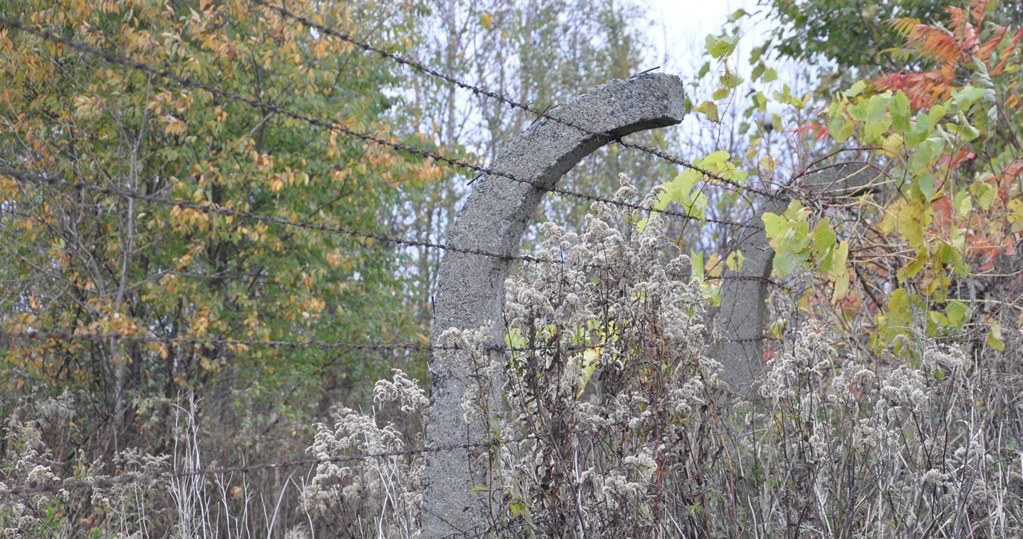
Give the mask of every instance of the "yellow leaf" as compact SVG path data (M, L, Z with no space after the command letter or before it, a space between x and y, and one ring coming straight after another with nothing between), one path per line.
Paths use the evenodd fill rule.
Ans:
M1012 232L1017 232L1023 229L1023 201L1019 198L1015 198L1010 200L1007 206L1008 214L1008 220L1012 227Z
M219 369L219 365L213 361L212 361L205 357L200 357L200 366L203 370L213 372Z
M892 135L885 136L882 142L881 149L883 154L889 157L893 157L897 156L904 146L905 142L904 137L900 134L890 134Z
M743 265L745 258L743 254L738 249L729 254L726 260L726 264L727 268L733 272L738 273L741 269Z
M187 127L185 123L171 114L167 114L163 116L164 126L164 130L167 135L181 135L185 133Z
M274 174L272 181L270 186L272 191L277 192L281 190L284 186L284 180L281 174Z
M710 277L719 277L722 275L723 269L720 263L721 261L720 257L717 253L713 253L706 262L705 267L707 268L706 275Z

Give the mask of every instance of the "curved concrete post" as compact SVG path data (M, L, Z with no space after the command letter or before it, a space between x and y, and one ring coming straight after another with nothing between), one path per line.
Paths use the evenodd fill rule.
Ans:
M767 313L766 301L769 293L767 278L772 274L774 253L769 244L764 229L744 229L732 248L741 250L745 260L739 272L725 269L721 292L721 306L715 321L722 339L714 348L712 356L722 364L722 379L735 394L743 395L748 392L762 371L763 338ZM813 200L823 197L849 196L870 188L870 184L881 174L861 164L844 164L808 174L799 181L797 187L791 189L802 199ZM762 215L766 212L780 214L786 210L789 201L777 199L768 202L748 224L763 226Z
M484 176L479 180L448 234L447 245L466 250L479 250L513 255L545 192L584 157L608 142L633 132L678 124L684 115L683 83L675 76L657 74L610 82L550 112L553 117L586 129L588 133L542 117L522 135L505 146L491 168L497 173L529 181L525 183L498 176ZM489 526L488 492L470 489L477 485L488 488L486 450L482 447L482 460L463 450L427 452L422 520L423 538L479 536ZM503 346L502 315L504 304L504 285L511 261L447 250L441 260L435 297L434 342L448 328L475 329L488 322L494 323L492 344ZM427 435L427 449L488 442L491 436L481 423L465 423L461 405L470 381L470 365L445 360L452 355L436 351L429 364L433 380ZM490 409L500 409L500 403L494 402Z

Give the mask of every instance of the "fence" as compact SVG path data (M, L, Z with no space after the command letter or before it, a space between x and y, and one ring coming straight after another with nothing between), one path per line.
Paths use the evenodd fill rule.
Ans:
M743 222L695 217L686 212L631 203L554 186L561 172L544 185L532 175L512 172L498 165L484 166L392 140L385 134L358 131L345 126L342 122L301 113L135 60L129 56L65 37L53 31L36 29L8 16L0 19L3 29L37 36L39 40L61 45L80 54L94 57L111 66L155 76L184 89L200 90L218 98L305 123L336 134L421 159L472 172L487 179L479 185L500 181L555 195L623 207L644 212L659 212L671 218L707 222L751 232L755 248L768 253L762 228L752 220ZM825 188L802 193L784 189L777 192L749 185L742 185L659 149L622 141L625 129L594 128L559 109L542 109L459 79L411 59L377 47L264 0L251 0L251 5L273 10L285 21L340 39L366 52L444 82L480 98L492 100L529 113L551 125L597 144L613 143L630 150L646 153L673 165L691 169L724 187L768 204L771 209L795 196L811 196L824 205ZM511 261L527 264L564 264L562 260L515 254L517 238L510 244L474 246L462 239L449 244L423 241L301 220L295 220L131 190L75 182L36 171L0 168L0 174L26 185L60 187L73 190L85 190L143 203L191 210L212 215L348 237L358 242L434 249L461 256L462 263L480 257L506 268ZM395 452L349 455L326 459L305 459L152 474L129 474L87 477L0 490L0 498L129 484L144 484L180 478L253 473L286 468L306 467L320 464L423 455L429 460L439 454L449 455L448 463L463 460L466 451L531 440L531 436L507 441L483 438L469 443L429 443L425 447ZM363 351L436 351L458 349L419 343L334 342L319 340L267 340L230 338L164 337L153 334L44 331L0 332L0 340L128 342L153 343L179 346L303 348ZM732 312L763 308L766 285L785 287L770 280L770 253L756 266L741 272L728 272L717 278L730 283L722 311ZM720 343L738 345L741 352L730 351L735 362L751 354L745 345L763 340L762 316L754 324L726 321L727 333ZM503 353L522 349L493 345L492 351ZM438 472L451 471L445 463ZM451 324L440 324L437 331ZM452 426L438 424L443 430ZM452 525L453 532L463 528Z

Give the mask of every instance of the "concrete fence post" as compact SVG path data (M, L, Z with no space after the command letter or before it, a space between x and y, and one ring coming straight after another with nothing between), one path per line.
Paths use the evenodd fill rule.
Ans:
M721 291L721 307L714 320L721 338L710 354L722 364L722 379L734 394L744 395L751 389L763 368L763 339L767 314L766 302L770 291L768 282L773 266L773 252L763 229L743 229L732 247L741 251L745 260L739 271L725 270ZM807 174L796 183L791 190L799 199L814 200L823 197L847 196L867 188L880 175L878 171L861 164L850 164L831 167ZM779 214L786 210L789 201L783 199L769 200L760 211L750 220L749 224L763 226L762 217L764 212Z
M678 124L684 115L684 93L681 81L675 76L652 74L607 83L548 113L565 123L542 118L504 148L490 168L496 173L528 181L519 183L497 175L481 177L448 234L447 245L464 250L479 250L515 255L524 232L544 194L555 185L568 170L599 147L629 133ZM472 488L487 475L487 462L464 450L427 452L422 520L423 538L456 537L477 537L485 533L491 521L487 492ZM435 297L434 342L448 329L474 330L489 322L493 324L492 345L503 345L501 324L504 301L504 284L511 261L447 250L441 260ZM470 382L470 366L446 360L444 351L434 353L429 365L433 381L427 431L427 449L489 442L491 435L482 423L464 421L461 404ZM500 409L500 403L493 403L492 409Z

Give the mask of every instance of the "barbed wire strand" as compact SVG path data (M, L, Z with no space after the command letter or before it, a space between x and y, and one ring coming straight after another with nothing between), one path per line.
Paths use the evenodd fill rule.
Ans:
M178 207L198 211L203 213L234 217L247 220L330 233L347 236L359 240L370 240L409 247L420 247L440 249L464 254L495 258L505 260L535 263L564 263L558 260L547 259L526 255L515 255L499 253L472 248L463 248L435 242L407 239L351 229L339 226L320 224L254 213L207 203L198 203L128 190L70 181L4 167L0 167L0 176L8 176L20 182L38 185L43 184L53 186L63 185L75 189L83 189L107 195L133 199L155 204Z
M39 330L17 331L0 330L0 340L40 342L44 341L65 342L88 341L110 341L137 342L147 344L182 345L201 346L294 348L313 348L326 350L431 352L440 351L477 351L479 348L454 345L438 345L426 342L418 343L362 343L347 341L328 341L317 339L298 339L294 340L187 336L161 336L147 333L113 332L97 332L49 331ZM559 342L540 346L506 346L494 345L481 349L488 352L531 353L556 350L572 352L583 351L602 346L601 344L578 345L563 345ZM742 342L749 339L718 339L717 342Z
M577 130L588 135L607 136L606 134L591 130L580 124L559 117L549 110L542 110L537 107L515 100L502 93L474 85L404 56L380 48L359 40L347 33L332 27L317 23L306 17L295 13L283 6L271 3L265 0L250 0L251 3L270 9L283 18L291 19L312 30L335 37L369 53L374 53L382 57L446 82L480 97L496 100L515 108L528 112L540 118L544 118ZM624 141L619 137L612 140L619 145L649 154L676 165L692 170L712 179L717 180L735 190L741 190L771 199L784 199L780 195L750 186L746 186L670 154L660 149Z
M65 38L48 31L31 28L14 19L0 17L0 26L30 34L44 40L59 44L81 53L97 57L108 63L120 65L169 80L183 87L201 90L222 98L243 103L264 113L270 112L367 142L387 147L399 152L444 163L450 166L505 179L535 187L533 182L495 169L444 156L436 152L385 139L378 135L353 130L337 122L314 117L260 101L255 98L178 75L167 69L163 69L90 45ZM696 217L684 212L611 199L606 197L556 187L544 188L546 192L577 198L588 201L609 204L639 211L660 213L678 218L744 228L760 229L755 225L707 217Z
M93 488L110 488L115 486L145 483L153 484L159 481L239 473L243 474L264 471L336 463L352 462L384 458L411 457L427 454L495 447L539 439L539 435L531 434L507 440L496 438L483 442L456 444L349 455L341 455L323 458L309 458L256 464L206 468L191 471L171 472L133 472L124 474L64 479L47 484L28 486L17 486L0 490L0 498L52 493L56 493L62 490L75 490Z
M570 265L566 260L546 258L528 255L512 255L472 248L463 248L435 242L408 239L361 231L335 226L288 219L229 208L209 203L198 203L147 194L132 190L128 190L70 181L8 168L0 166L0 176L7 176L23 183L56 186L61 185L76 189L83 189L107 195L139 200L144 202L195 210L203 213L234 217L246 220L344 235L361 241L370 240L409 247L420 247L444 250L465 254L528 263ZM757 276L720 276L706 278L710 280L759 280L780 288L787 289L787 287L768 278ZM611 266L596 264L582 264L577 267L583 270L611 270Z
M364 351L373 350L396 351L418 351L463 350L460 346L439 346L426 343L366 343L326 341L317 339L305 339L289 340L183 336L161 336L150 334L140 334L124 332L85 332L77 333L65 331L8 331L0 330L0 339L6 339L22 341L56 341L63 342L86 341L106 341L110 340L151 344L240 347L303 348L312 348L328 350L343 350Z

